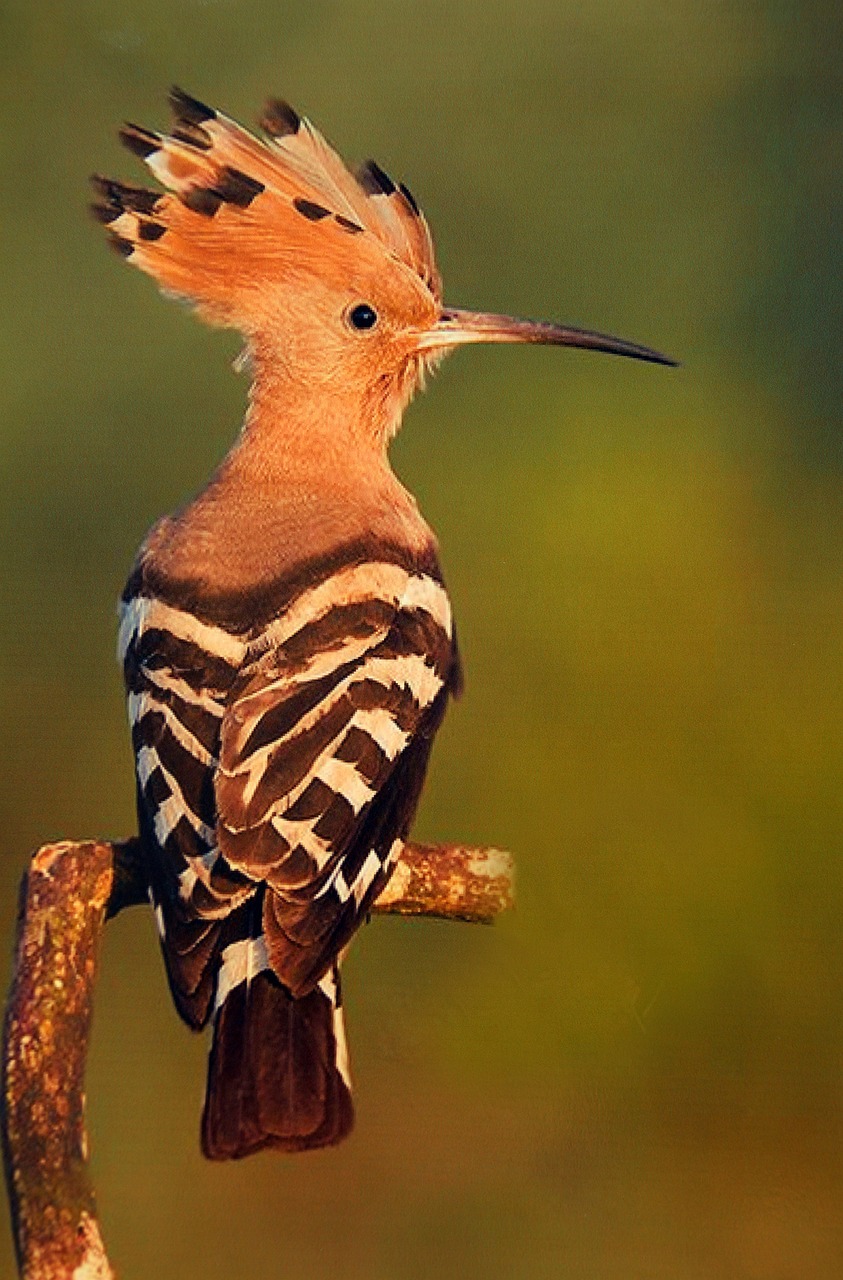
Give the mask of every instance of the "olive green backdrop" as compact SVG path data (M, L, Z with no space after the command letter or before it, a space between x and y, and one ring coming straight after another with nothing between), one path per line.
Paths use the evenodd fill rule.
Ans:
M440 734L417 834L503 844L518 855L519 909L494 928L378 920L362 931L346 967L347 1004L359 1107L357 1133L341 1150L296 1158L262 1156L228 1168L202 1163L196 1142L206 1050L171 1011L149 914L129 912L108 927L88 1080L93 1159L107 1239L125 1280L514 1278L834 1280L843 1273L843 1019L841 934L843 534L840 329L841 11L837 3L748 0L441 0L425 3L234 0L4 0L0 12L0 657L3 959L9 954L17 882L30 848L51 837L126 834L134 828L131 764L115 650L115 600L145 527L200 485L237 430L247 388L228 368L239 344L160 299L152 283L108 253L85 212L89 171L143 178L113 135L123 117L161 126L171 80L248 122L271 91L307 112L350 160L372 155L411 186L431 219L450 302L593 325L662 347L685 361L679 372L558 349L474 349L454 357L409 414L394 462L439 533L467 668L467 691ZM3 1224L0 1275L12 1275L11 1241Z

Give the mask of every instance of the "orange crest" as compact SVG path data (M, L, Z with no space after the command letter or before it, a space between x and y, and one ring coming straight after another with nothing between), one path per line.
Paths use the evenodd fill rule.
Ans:
M194 302L208 319L255 334L269 318L263 304L268 284L323 277L353 285L397 271L402 285L412 282L435 305L441 304L441 285L428 226L407 186L395 184L373 160L353 175L317 130L282 100L270 100L260 121L267 140L258 139L233 121L174 87L169 98L176 120L167 136L128 124L120 131L122 141L172 194L164 194L97 176L93 180L99 199L93 214L107 226L115 249L157 280L163 289Z

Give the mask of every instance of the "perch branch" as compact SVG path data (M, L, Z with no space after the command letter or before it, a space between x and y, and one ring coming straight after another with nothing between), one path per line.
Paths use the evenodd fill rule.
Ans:
M138 840L118 842L61 842L44 846L34 856L22 881L13 976L4 1025L2 1073L3 1152L19 1271L24 1280L114 1280L103 1243L87 1163L88 1140L85 1125L84 1074L101 935L105 921L124 908L147 901L147 882ZM512 864L509 855L495 849L406 844L389 884L373 906L375 912L488 922L512 904Z
M512 906L513 868L511 855L495 848L407 843L388 883L372 908L377 913L395 913L403 915L421 915L480 923L491 923L496 916Z
M87 1168L87 1140L84 1117L84 1072L100 938L112 885L114 850L109 844L64 842L43 847L36 853L22 883L13 978L4 1027L3 1064L3 1131L5 1166L19 1270L25 1280L105 1280L112 1276L99 1230L92 1187Z

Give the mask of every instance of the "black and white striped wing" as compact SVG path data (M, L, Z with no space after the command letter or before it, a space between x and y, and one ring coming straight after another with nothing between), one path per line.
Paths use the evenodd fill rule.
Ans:
M449 604L443 585L433 577L389 564L365 564L340 572L304 594L251 645L252 658L231 691L222 724L216 787L219 847L229 865L252 880L264 881L263 939L270 966L295 996L305 994L325 973L388 878L416 808L432 741L458 670Z
M166 957L171 986L179 1010L191 1025L202 1025L207 1018L215 980L214 957L222 940L217 924L255 892L255 885L227 868L217 845L214 782L218 759L220 732L227 693L241 666L247 647L243 639L152 596L128 595L123 601L119 648L125 676L136 768L140 830L146 851L151 897Z

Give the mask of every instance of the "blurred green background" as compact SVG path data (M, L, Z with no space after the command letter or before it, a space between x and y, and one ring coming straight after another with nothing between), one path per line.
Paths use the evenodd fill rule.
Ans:
M115 650L115 599L149 522L199 486L235 434L247 387L228 368L238 340L203 328L110 254L86 214L88 172L143 179L113 135L123 117L161 126L171 80L248 122L271 91L308 113L350 160L372 155L411 186L431 219L450 302L592 325L659 346L685 361L679 372L553 349L476 349L454 358L410 412L394 463L439 533L467 668L467 691L440 734L417 835L502 844L518 856L519 909L493 929L380 919L362 932L346 966L346 992L358 1102L358 1131L341 1150L296 1158L262 1156L228 1168L202 1163L197 1138L206 1045L179 1024L170 1004L148 912L128 912L108 927L88 1080L93 1157L106 1237L125 1280L490 1278L834 1280L843 1273L842 715L843 551L839 235L843 85L840 4L752 0L438 0L428 3L237 0L5 0L0 8L0 403L2 953L10 953L16 886L29 849L52 837L129 834L134 825L131 764ZM12 1275L11 1238L2 1224L0 1275Z

